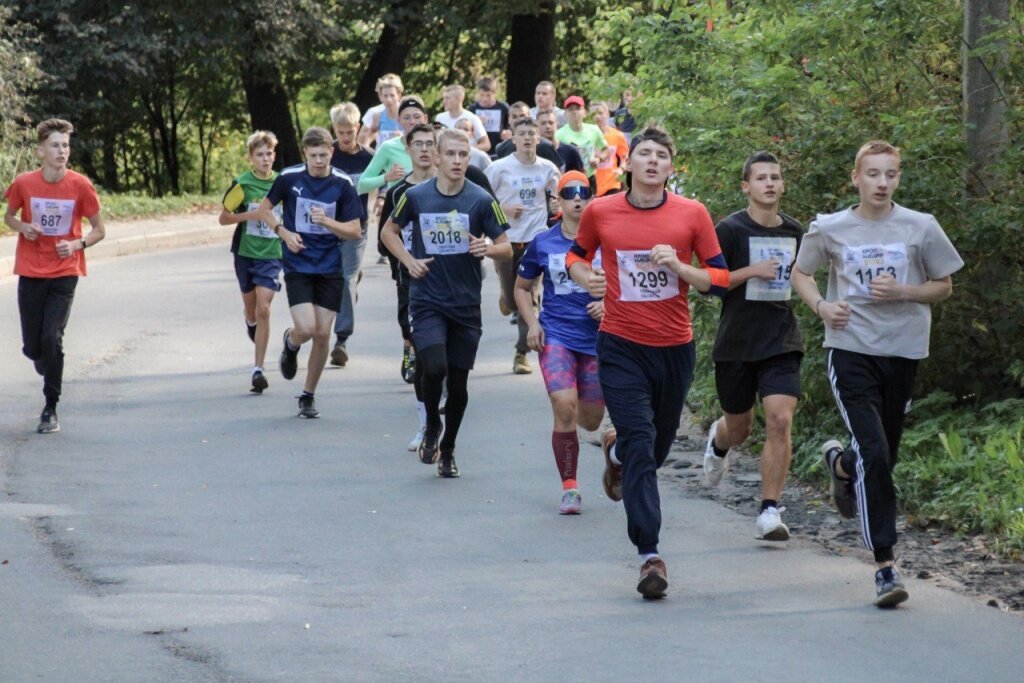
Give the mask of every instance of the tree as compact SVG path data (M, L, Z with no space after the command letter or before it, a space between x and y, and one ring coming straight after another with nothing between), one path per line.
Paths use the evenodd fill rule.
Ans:
M535 11L514 15L511 20L511 46L508 53L506 72L507 94L509 101L521 100L527 102L532 102L537 82L552 78L551 68L555 55L555 2L551 0L536 3Z
M1008 59L1006 36L998 31L1009 21L1009 0L964 0L963 47L963 93L964 125L969 163L967 171L966 188L968 195L976 198L994 193L997 174L993 170L994 164L1009 147L1009 128L1007 116L1008 99L998 75L1005 69Z

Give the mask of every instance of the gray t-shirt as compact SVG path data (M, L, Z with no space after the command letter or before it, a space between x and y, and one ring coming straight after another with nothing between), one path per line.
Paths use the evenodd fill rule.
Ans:
M928 356L931 316L930 305L906 301L894 302L871 301L869 287L871 279L888 272L901 284L917 285L947 277L963 267L963 261L933 216L894 204L892 211L883 219L875 221L860 218L851 208L832 214L818 215L803 238L796 260L796 268L809 275L827 264L830 268L826 299L830 302L843 300L849 303L851 311L850 323L842 331L825 327L824 347L841 349L869 355L920 359Z

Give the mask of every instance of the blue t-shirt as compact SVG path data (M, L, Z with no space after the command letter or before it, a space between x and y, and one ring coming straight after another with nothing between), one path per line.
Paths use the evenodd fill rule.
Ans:
M543 302L539 320L544 331L546 344L556 344L580 353L596 356L596 345L599 322L590 317L586 309L588 304L597 300L569 277L565 263L567 253L574 241L563 236L560 221L550 229L538 235L529 245L520 263L518 273L524 280L532 280L543 274ZM593 260L593 266L600 266L600 249Z
M435 178L410 188L398 200L390 219L401 226L411 224L409 251L417 259L433 258L427 276L410 281L410 308L431 308L457 320L478 325L480 313L482 274L480 258L469 254L469 236L497 238L508 228L507 220L495 199L476 184L466 180L459 194L450 196L440 193Z
M315 207L320 206L327 216L341 222L364 219L365 215L352 181L345 173L333 168L328 176L321 178L312 177L304 164L283 169L266 196L273 206L283 202L283 223L286 229L299 233L305 247L297 254L293 253L286 247L282 249L284 271L312 274L335 274L341 271L340 239L326 228L310 221L310 212Z
M373 154L361 145L355 153L351 153L340 150L336 142L332 147L332 156L330 162L331 166L340 170L349 176L353 185L358 188L359 179L373 158ZM368 194L358 194L362 204L364 215L368 215L367 202Z

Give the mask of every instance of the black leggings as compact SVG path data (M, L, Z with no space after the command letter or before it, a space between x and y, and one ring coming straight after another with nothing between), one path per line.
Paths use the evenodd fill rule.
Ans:
M443 451L454 451L457 436L468 402L468 391L467 387L469 370L448 365L446 347L441 344L436 344L421 350L417 349L416 376L418 391L425 405L428 427L435 429L442 424L440 410L443 382L447 380L448 395L445 409L444 432L439 447Z
M18 285L18 300L21 323L24 355L34 361L37 370L44 378L43 392L47 406L56 406L61 394L64 359L62 338L68 321L78 279L77 275L54 278L36 278L21 276Z

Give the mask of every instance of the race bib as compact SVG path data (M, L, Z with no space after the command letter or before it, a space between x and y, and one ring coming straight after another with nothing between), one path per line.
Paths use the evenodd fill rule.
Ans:
M587 290L579 285L571 278L565 265L566 257L566 253L548 254L548 273L553 285L555 295L564 295L578 293L587 293ZM601 268L600 253L599 248L591 264L593 268Z
M841 289L846 297L855 297L870 298L870 282L876 277L885 273L893 276L898 284L906 284L909 266L908 249L906 243L863 245L842 248L842 266L841 275L843 282Z
M489 110L479 109L476 113L483 124L485 131L489 133L498 133L501 129L501 116L502 112L499 110Z
M469 215L453 211L446 214L420 214L420 225L425 251L432 255L450 255L468 253L469 249Z
M44 235L53 237L65 236L70 233L75 206L75 200L39 198L33 197L30 200L30 209L33 222L40 226Z
M246 220L246 234L256 237L272 239L277 239L277 235L273 231L264 221ZM280 204L273 208L273 212L279 223L281 222L282 210ZM248 212L255 212L260 206L262 202L252 202L248 204Z
M295 220L295 224L296 232L307 234L320 234L322 235L331 234L327 228L312 222L311 212L313 208L318 207L322 209L327 217L332 219L335 217L336 203L327 203L300 197L296 199Z
M400 233L404 248L411 253L412 249L412 229L413 225L411 221L401 228Z
M658 301L671 298L679 294L678 274L665 267L658 267L651 260L650 250L640 250L638 251L618 251L617 255L620 289L620 300L626 302Z
M752 278L746 282L746 300L757 301L787 301L791 299L792 293L790 278L795 258L796 248L796 239L791 237L749 237L749 261L751 265L774 259L778 264L775 271L775 277L770 280Z
M534 207L545 201L545 188L543 176L538 175L513 177L511 183L520 204L522 204L527 207Z

